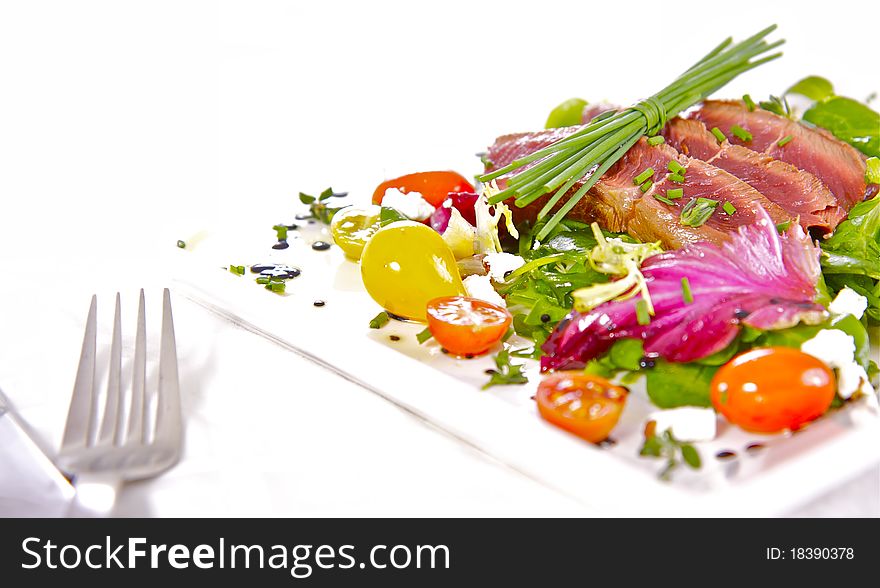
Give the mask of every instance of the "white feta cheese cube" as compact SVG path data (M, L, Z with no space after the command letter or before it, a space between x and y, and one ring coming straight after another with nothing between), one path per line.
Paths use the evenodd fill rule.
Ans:
M710 408L688 407L680 407L672 409L663 410L651 413L649 419L656 423L655 433L659 435L670 429L676 440L689 442L706 441L714 439L716 432L716 415L714 410Z
M420 221L428 219L433 213L435 208L423 198L421 193L417 192L412 192L404 193L396 188L388 188L385 193L381 202L382 206L393 208L411 220Z
M800 350L819 359L832 368L841 368L854 362L855 344L853 337L837 329L822 329L814 337L802 343Z
M832 314L842 315L849 314L854 316L860 320L868 306L868 299L848 287L844 287L837 295L833 301L829 304L828 309Z
M497 305L506 308L506 304L504 300L496 291L492 285L489 276L472 275L464 278L463 283L467 292L468 296L486 301Z
M488 273L491 278L497 281L504 281L506 272L514 271L525 264L525 260L520 256L504 252L490 253L485 256L484 263L489 268Z

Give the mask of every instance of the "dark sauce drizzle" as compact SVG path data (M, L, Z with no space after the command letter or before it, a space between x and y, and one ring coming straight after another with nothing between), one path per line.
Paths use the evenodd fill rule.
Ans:
M331 248L331 244L327 242L318 240L320 241L315 241L312 245L312 249L318 251L325 251Z
M720 460L725 461L731 460L736 458L738 456L735 452L727 450L723 450L716 453L715 457Z
M301 273L301 269L283 264L258 264L251 266L250 271L263 277L287 279L292 279L298 277Z

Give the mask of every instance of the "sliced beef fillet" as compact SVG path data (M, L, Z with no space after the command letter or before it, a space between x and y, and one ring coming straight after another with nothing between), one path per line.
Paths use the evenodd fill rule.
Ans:
M659 241L666 247L671 248L698 241L720 242L726 240L728 233L743 224L755 222L759 206L764 208L776 223L793 220L793 216L766 198L752 187L719 168L682 155L668 145L649 146L644 137L600 179L570 213L568 217L587 222L597 221L603 227L616 232L628 232L643 241ZM488 170L502 167L583 127L569 127L519 135L509 135L499 138L487 153ZM704 225L697 227L684 226L680 222L681 209L693 198L704 197L730 202L737 210L732 214L723 213L720 206ZM551 195L546 195L526 207L520 209L510 202L517 221L533 220ZM687 170L683 184L674 183L668 177L667 165L674 159ZM644 194L633 179L648 168L654 169L654 185ZM669 205L654 198L654 193L664 197L667 189L683 189L683 197ZM583 183L579 182L569 191L571 196ZM564 204L564 197L553 210Z
M849 144L842 142L826 131L808 126L759 108L751 112L742 101L709 101L705 102L692 114L692 118L700 120L709 128L718 127L731 142L765 154L775 159L786 162L797 168L811 173L824 183L834 195L838 205L847 212L857 203L876 192L877 185L865 185L865 156ZM751 134L751 140L744 141L733 134L731 129L736 124ZM779 141L788 136L792 139L780 147Z
M663 134L672 146L685 155L705 161L728 172L753 187L766 197L800 220L800 224L806 229L815 228L822 233L830 233L845 216L845 212L838 206L835 197L822 181L809 172L801 170L790 164L773 158L765 153L759 153L748 148L725 141L721 144L700 120L675 118L664 127Z

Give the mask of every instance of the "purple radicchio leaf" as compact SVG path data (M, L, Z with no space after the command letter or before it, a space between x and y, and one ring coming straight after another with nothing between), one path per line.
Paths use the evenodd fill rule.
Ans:
M649 257L641 266L656 312L647 326L638 324L636 305L640 297L605 303L586 313L572 311L559 325L543 345L542 370L576 368L605 353L617 338L643 339L646 355L674 362L694 361L720 351L733 341L743 325L763 330L783 329L799 323L816 324L826 319L825 308L814 302L820 270L819 250L796 224L781 236L769 217L763 212L761 220L751 226L743 226L723 245L701 242ZM689 305L683 297L682 280L688 278L693 301Z
M436 208L429 221L432 228L441 234L446 231L451 215L451 208L455 208L461 213L462 217L472 225L476 225L475 211L474 207L478 198L477 193L463 192L451 192L440 206Z

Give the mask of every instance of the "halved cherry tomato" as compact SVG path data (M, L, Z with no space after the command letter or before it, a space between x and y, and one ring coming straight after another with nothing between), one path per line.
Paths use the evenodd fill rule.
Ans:
M711 382L711 397L714 407L731 422L748 431L764 433L775 433L787 430L796 430L825 413L834 399L836 387L835 375L824 362L797 349L780 347L755 348L739 355L719 369Z
M454 355L465 356L477 355L485 352L504 336L512 321L512 316L507 310L499 306L479 299L461 296L435 298L427 303L428 327L432 335L442 347Z
M474 186L458 173L450 171L432 171L412 173L383 182L375 189L372 200L374 204L380 204L388 188L397 188L401 193L419 192L425 200L435 207L440 206L450 192L474 192Z
M615 385L601 377L577 371L561 371L548 376L540 383L536 396L539 413L545 420L590 442L597 443L607 438L617 423L625 405L628 393L627 389L621 386Z

